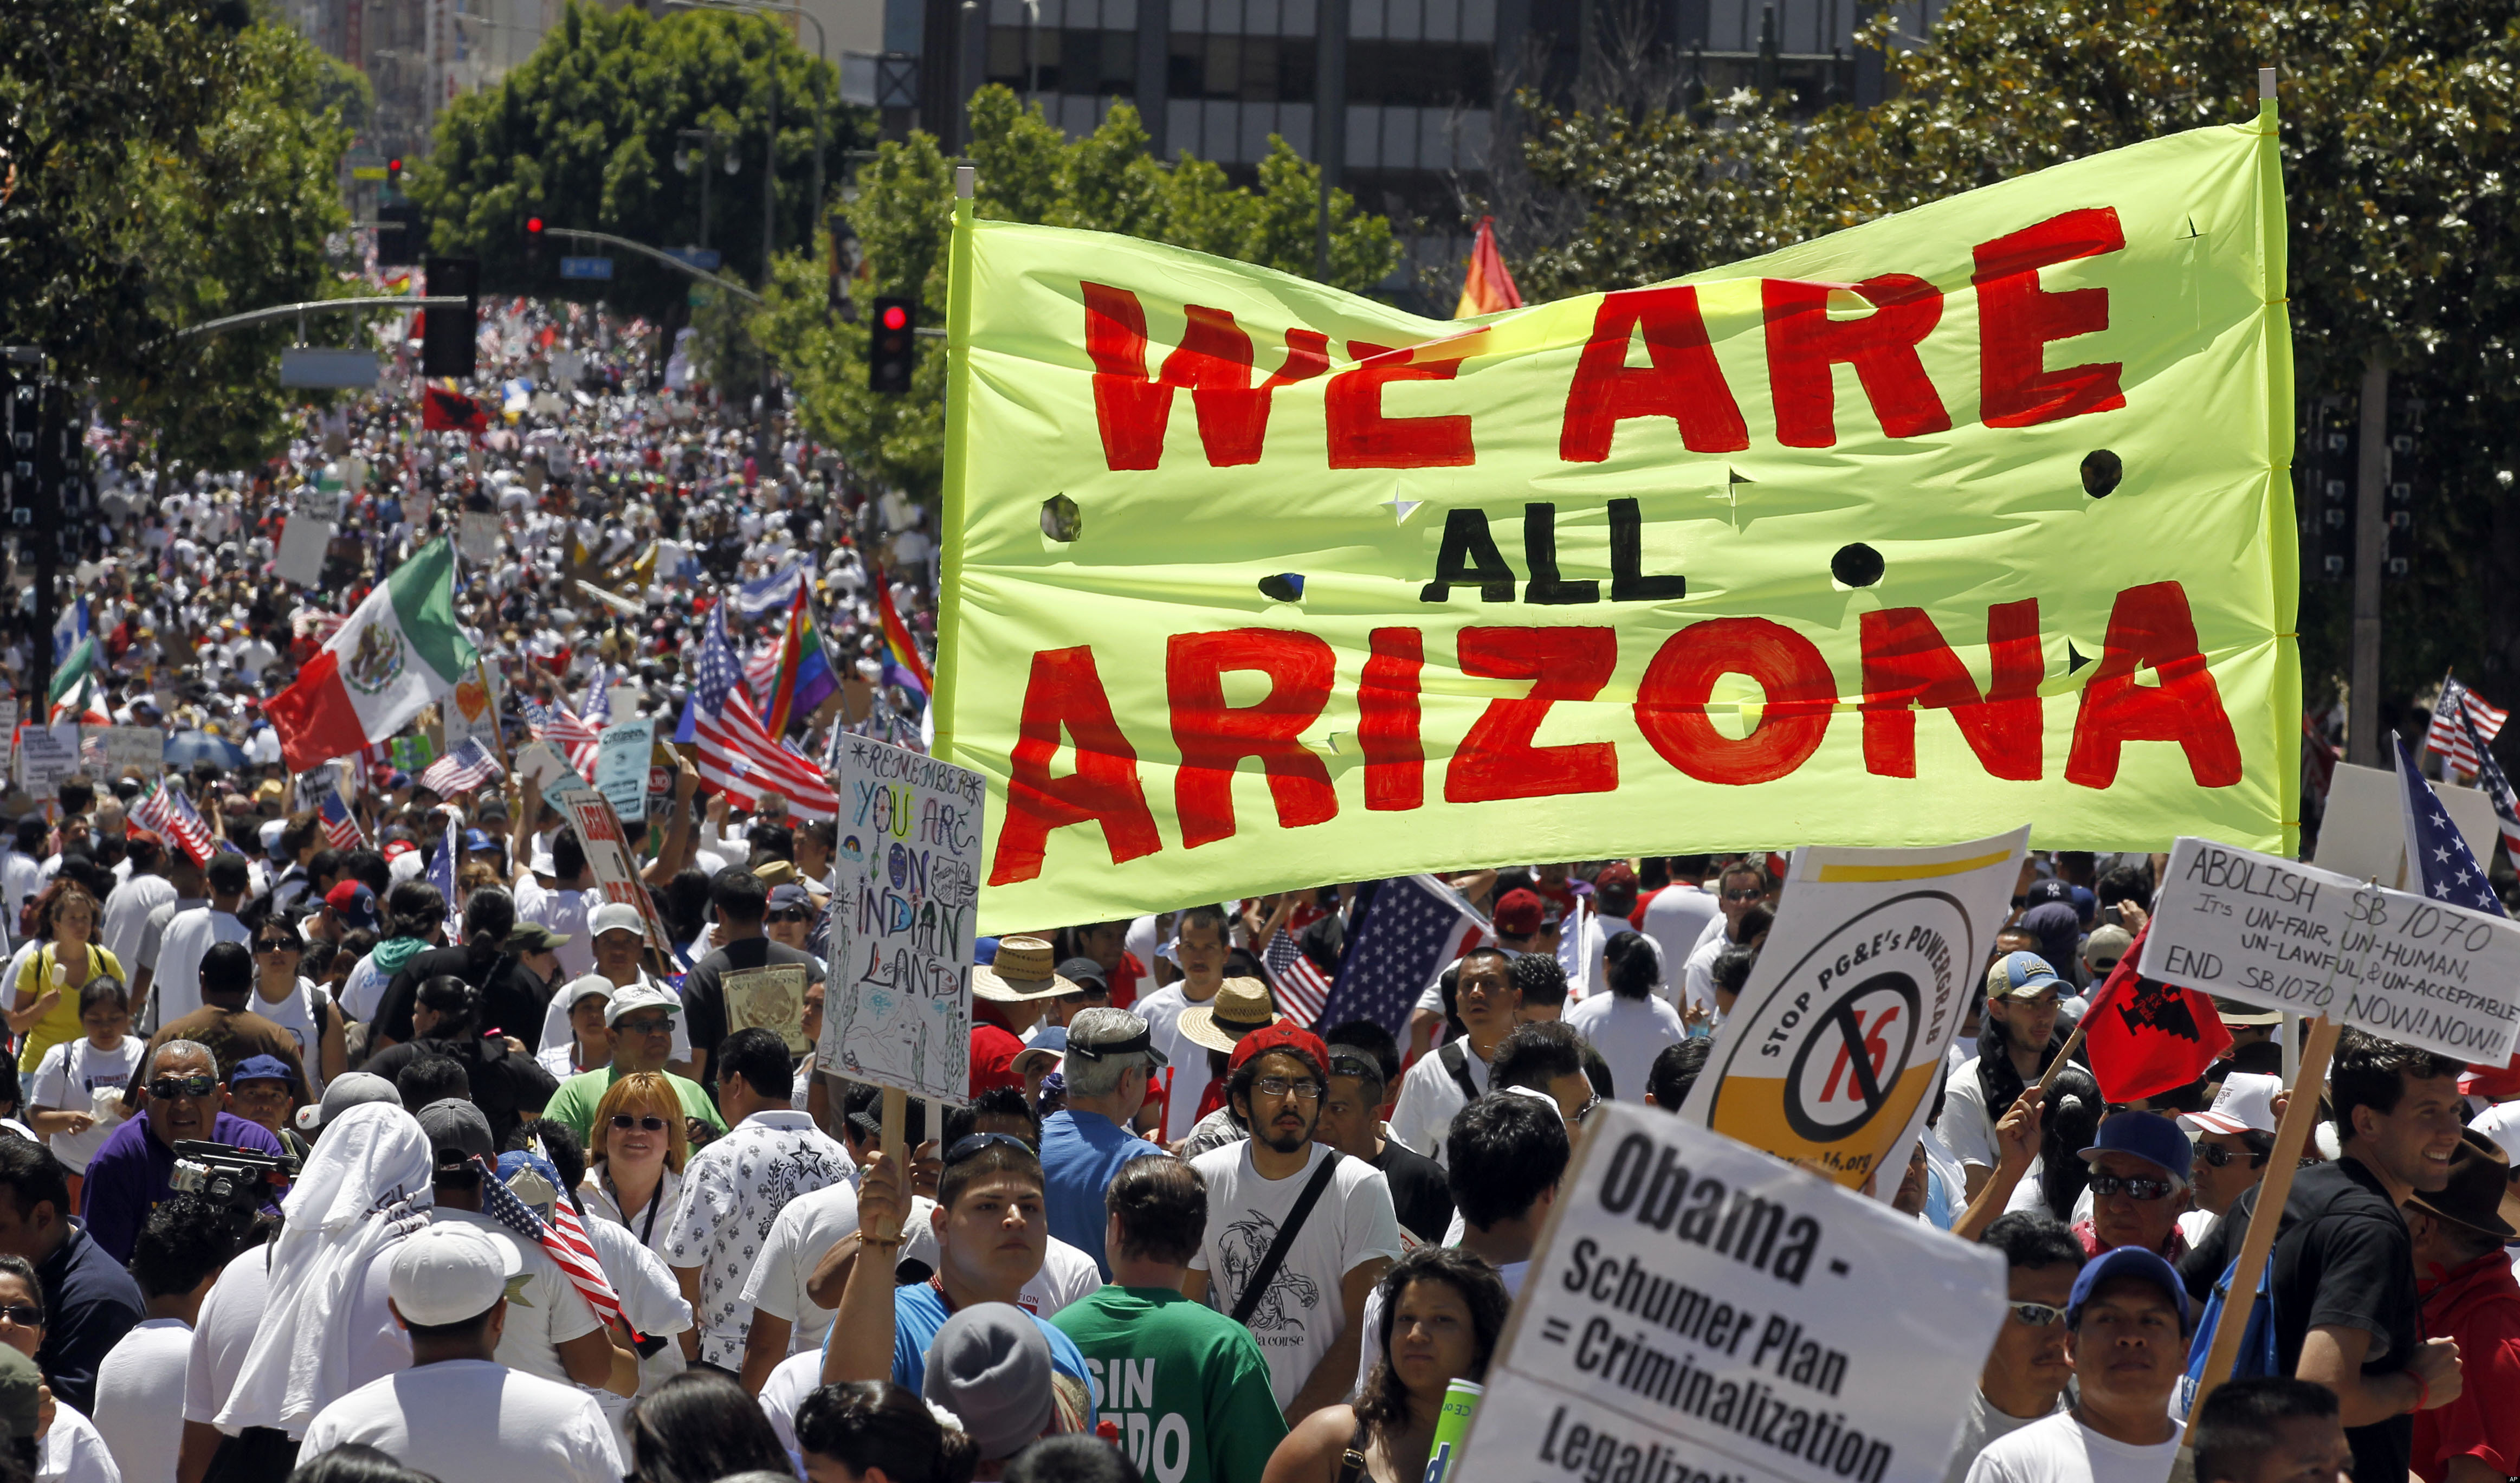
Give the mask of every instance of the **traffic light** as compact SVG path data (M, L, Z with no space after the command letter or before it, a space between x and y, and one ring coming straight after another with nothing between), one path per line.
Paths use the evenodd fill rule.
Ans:
M527 279L538 284L545 275L544 244L544 220L538 215L528 215L525 224L524 263Z
M428 296L455 295L468 299L464 307L432 306L426 311L422 368L424 377L470 377L474 374L477 331L478 261L472 258L431 258L427 261L425 289Z
M914 297L878 297L874 300L874 319L869 351L870 389L877 393L905 394L910 391L915 364L915 332L919 303Z
M2359 398L2343 395L2305 398L2296 488L2296 510L2301 537L2300 562L2304 575L2320 580L2350 583L2354 573L2356 547L2356 491L2359 474Z
M398 192L400 178L403 168L403 160L398 157L388 158L386 165L386 181L388 188Z
M378 259L381 267L408 266L421 264L426 244L423 234L421 206L416 202L406 201L380 204L377 208L378 230Z

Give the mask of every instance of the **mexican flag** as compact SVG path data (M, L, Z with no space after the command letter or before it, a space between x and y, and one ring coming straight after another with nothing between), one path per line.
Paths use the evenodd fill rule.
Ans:
M75 646L60 658L48 697L47 721L54 723L84 722L99 725L111 725L96 673L102 662L96 638L91 636L78 640Z
M288 689L265 703L291 772L302 772L389 738L430 702L447 694L474 663L475 652L457 626L452 609L453 551L450 539L442 536L419 550L359 605Z

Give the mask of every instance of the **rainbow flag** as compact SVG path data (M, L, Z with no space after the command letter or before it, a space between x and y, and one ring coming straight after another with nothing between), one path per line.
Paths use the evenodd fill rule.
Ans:
M885 683L914 691L923 701L932 696L933 683L926 664L891 598L888 581L879 567L874 573L880 617L884 652L883 662Z
M837 689L838 681L812 616L806 584L800 583L792 600L787 629L774 681L767 729L773 738L783 736L791 718L807 717Z

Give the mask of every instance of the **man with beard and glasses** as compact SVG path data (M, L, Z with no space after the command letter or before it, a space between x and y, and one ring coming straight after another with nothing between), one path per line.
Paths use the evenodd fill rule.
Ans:
M1328 1053L1318 1035L1282 1022L1242 1037L1229 1064L1229 1097L1251 1136L1192 1161L1206 1185L1208 1216L1199 1250L1191 1262L1184 1292L1226 1312L1250 1329L1270 1365L1273 1392L1289 1423L1343 1398L1356 1371L1364 1310L1375 1284L1402 1250L1397 1220L1385 1177L1371 1166L1312 1140L1328 1085ZM1291 1226L1282 1260L1271 1268L1268 1255Z

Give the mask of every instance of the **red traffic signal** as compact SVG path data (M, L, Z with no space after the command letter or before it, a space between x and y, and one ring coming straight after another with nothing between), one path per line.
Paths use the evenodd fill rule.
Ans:
M540 235L544 229L543 219L538 216L529 216L526 223L526 229L530 235Z
M909 324L909 312L902 304L894 303L885 306L881 311L880 318L881 327L888 331L900 331Z
M403 162L400 157L393 157L388 159L386 166L388 187L398 188L399 178L403 168Z

